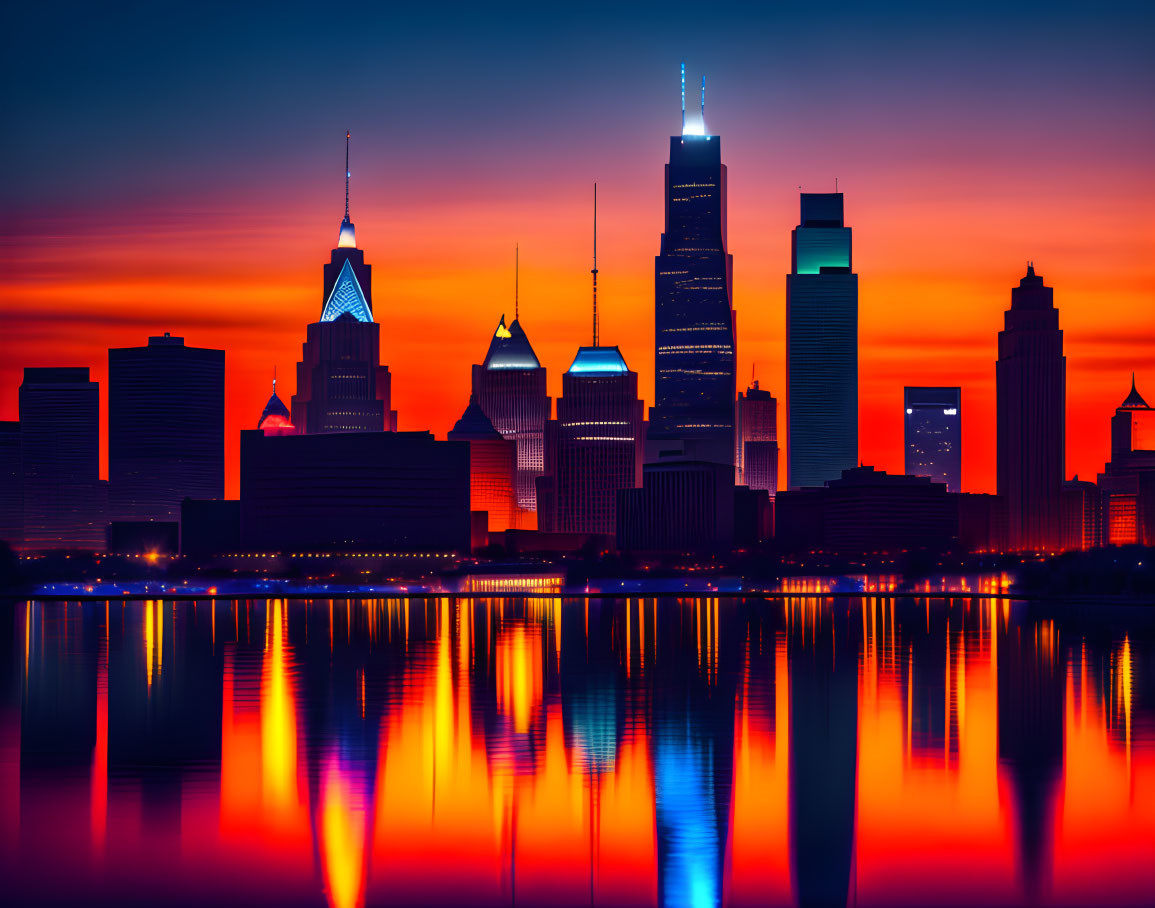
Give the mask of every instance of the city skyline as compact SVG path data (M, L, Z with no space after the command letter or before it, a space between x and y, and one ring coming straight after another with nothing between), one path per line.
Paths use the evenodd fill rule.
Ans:
M193 345L228 349L226 495L238 491L238 430L255 425L276 368L285 401L304 326L316 318L317 262L332 246L342 207L341 138L352 130L352 207L360 246L390 281L373 299L402 428L447 432L468 401L468 370L436 374L436 359L471 363L499 317L513 309L509 247L521 243L521 317L548 374L551 398L588 322L588 182L601 183L603 323L634 367L653 362L652 259L661 229L662 165L678 116L677 62L685 57L691 84L709 74L708 127L726 141L740 377L754 370L764 389L784 398L783 287L798 189L829 192L837 176L855 232L855 269L860 275L860 460L896 473L902 468L900 395L905 384L962 385L968 402L964 472L968 490L994 491L994 336L1009 286L1031 258L1061 294L1069 363L1067 475L1095 475L1110 449L1102 414L1116 406L1119 381L1133 369L1150 382L1153 276L1144 216L1155 190L1138 150L1149 146L1150 126L1132 115L1152 67L1113 12L1087 25L1087 62L1072 69L1059 53L1074 21L1060 9L1041 24L1013 14L976 35L976 27L946 22L939 51L978 49L1000 60L1005 86L993 94L994 75L956 89L960 63L949 54L924 72L925 90L894 88L900 65L927 64L927 49L905 50L834 109L853 113L835 124L806 113L847 88L835 78L856 60L879 58L895 41L873 27L828 75L807 84L740 51L727 60L714 32L693 43L659 41L633 59L612 48L587 87L547 69L542 86L469 114L444 84L475 54L444 62L445 75L415 83L392 117L366 100L372 77L345 98L298 120L281 106L238 134L214 129L234 109L230 100L203 123L202 162L173 144L174 116L198 110L202 102L182 94L164 119L126 149L101 126L88 154L34 138L45 114L19 105L6 161L32 184L4 188L0 418L13 419L22 367L49 363L88 366L101 386L102 439L106 430L106 350L170 331ZM447 117L471 135L470 149L441 146L432 116ZM814 28L800 25L792 60L819 41ZM513 74L503 62L489 69L495 92L509 88ZM640 397L653 405L653 375L639 367ZM240 73L241 95L265 84L265 74ZM62 97L59 72L31 97ZM619 82L623 97L606 104L604 80Z

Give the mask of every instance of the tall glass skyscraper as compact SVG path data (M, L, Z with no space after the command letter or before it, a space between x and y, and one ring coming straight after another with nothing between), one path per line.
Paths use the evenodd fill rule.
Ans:
M766 490L772 500L776 496L778 485L778 470L779 450L777 432L777 401L771 393L760 388L755 380L745 393L740 392L737 399L736 452L736 483L758 490Z
M1053 289L1046 286L1029 263L1026 275L1011 292L1011 308L1005 312L1004 330L999 333L996 372L997 421L997 491L1006 501L1008 520L1008 542L1011 550L1058 551L1061 547L1060 501L1065 465L1065 358L1058 311L1053 305Z
M787 484L790 489L823 485L826 481L839 478L843 470L856 467L858 459L858 278L852 269L851 229L844 225L843 193L801 193L801 223L792 231L792 264L786 280L787 408Z
M183 339L166 335L149 338L147 346L109 349L109 516L111 520L154 521L178 521L183 498L216 499L224 498L224 415L225 351L186 346Z
M670 159L665 172L665 228L655 266L655 404L650 413L648 459L657 460L663 450L674 447L696 459L733 465L735 452L734 417L736 390L736 332L732 298L732 258L726 249L727 172L720 155L719 136L686 134L670 138Z
M929 477L934 481L946 484L948 492L961 492L962 461L961 456L961 387L911 387L904 387L904 424L905 474Z

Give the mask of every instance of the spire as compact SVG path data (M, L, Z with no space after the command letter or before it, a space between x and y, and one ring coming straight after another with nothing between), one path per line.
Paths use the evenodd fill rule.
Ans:
M1128 395L1121 405L1119 409L1150 409L1145 401L1137 390L1135 375L1133 371L1131 388Z
M1035 274L1033 265L1033 261L1028 261L1027 266L1027 271L1026 275L1028 278L1035 277Z
M519 320L519 245L515 243L515 321Z
M597 186L595 181L594 187L593 206L593 266L591 270L592 278L593 302L593 347L599 347L598 330L597 301L597 223Z
M681 64L681 133L685 134L685 64L683 60Z
M700 112L702 124L703 133L706 133L705 124L704 108L705 104L705 95L706 77L703 75L702 79Z
M345 197L345 212L339 233L338 248L356 248L355 229L349 214L349 180L350 176L349 161L349 147L350 133L347 129L346 137Z

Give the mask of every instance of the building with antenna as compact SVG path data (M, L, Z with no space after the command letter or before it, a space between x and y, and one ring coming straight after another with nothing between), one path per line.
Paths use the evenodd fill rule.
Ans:
M777 427L777 400L770 392L760 388L756 379L745 392L739 392L736 410L736 480L738 484L747 486L751 489L767 491L771 500L776 496L778 485L778 471L779 451Z
M272 394L262 412L257 428L262 430L266 435L280 436L297 434L297 430L291 421L291 413L276 393L276 378L274 372Z
M670 156L665 172L665 227L655 265L655 404L650 413L646 461L658 461L662 456L691 454L699 460L733 465L735 456L734 415L736 392L736 326L732 300L732 257L727 251L727 171L720 154L720 137L706 134L704 115L704 79L700 127L685 121L685 79L683 63L682 134L670 138Z
M1139 544L1155 545L1155 411L1137 390L1133 373L1130 392L1116 410L1111 420L1111 456L1097 482L1102 504L1102 540L1111 545Z
M551 532L613 535L616 531L617 492L640 485L644 428L643 402L638 398L638 375L629 369L618 347L599 345L596 287L596 189L595 185L592 346L581 346L562 380L563 393L557 402L557 418L548 426L544 475L538 478L539 530Z
M387 366L380 363L380 325L373 319L371 266L365 263L363 251L357 248L354 225L349 216L349 138L346 134L345 215L341 223L337 247L331 251L331 261L325 265L321 314L318 321L309 325L297 372L297 390L291 400L291 422L301 434L396 430L396 413L391 408L391 376Z
M996 368L997 433L997 492L1006 500L1009 548L1014 551L1056 552L1061 548L1060 502L1065 462L1065 358L1058 311L1053 304L1053 293L1029 262L1026 274L1011 292L1011 307L1005 312L1004 329L999 332Z
M502 436L515 443L517 455L517 496L519 509L529 512L537 512L536 479L544 471L544 430L551 413L551 400L547 394L547 371L540 363L520 323L517 281L515 276L515 319L507 326L503 314L491 339L484 361L472 366L472 393L484 414Z
M791 232L791 272L786 277L787 441L787 483L789 488L820 487L858 465L858 279L853 271L851 229L845 226L842 192L801 194L800 224Z

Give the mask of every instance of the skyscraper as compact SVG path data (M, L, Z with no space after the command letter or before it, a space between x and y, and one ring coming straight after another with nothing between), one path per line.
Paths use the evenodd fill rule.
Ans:
M541 366L517 316L507 328L503 315L492 338L483 363L472 367L473 396L490 422L505 438L515 442L517 454L517 494L519 507L527 511L536 511L535 479L543 473L543 437L545 422L550 417L551 401L546 392L546 369Z
M179 521L182 498L219 499L224 497L224 413L225 351L185 346L184 339L166 334L149 338L147 346L109 349L109 518L116 521Z
M461 417L447 435L447 441L468 441L470 454L470 509L475 512L484 510L488 515L488 530L496 532L519 527L519 518L516 490L517 460L516 441L506 438L496 429L480 407L475 397L471 396L469 404Z
M308 326L307 337L297 369L297 391L291 399L291 422L301 434L396 430L396 414L391 409L391 377L387 366L380 364L380 325L374 321L372 305L371 267L364 260L364 252L356 247L355 228L349 217L348 133L347 137L345 215L341 224L337 247L331 251L331 262L325 265L321 315L319 321Z
M771 393L760 388L755 380L745 393L739 392L736 411L736 448L737 482L752 489L766 490L772 499L777 494L778 476L777 401Z
M31 550L60 549L102 550L105 546L107 486L99 480L99 395L97 383L90 381L88 367L61 367L57 368L26 368L19 394L24 547Z
M15 547L19 546L23 537L23 496L20 445L20 423L16 421L0 421L0 541L6 542Z
M736 329L732 298L732 257L727 251L727 169L721 161L719 135L705 135L704 118L701 129L686 130L683 93L683 134L670 138L670 157L665 172L665 226L655 267L655 406L651 409L646 460L658 460L662 451L674 447L695 459L730 464L734 464L734 411L736 390Z
M929 477L935 481L945 483L949 492L961 492L962 459L961 454L961 387L911 387L904 387L904 428L905 474Z
M787 482L789 488L814 487L841 476L842 471L858 465L858 277L852 270L852 230L844 225L843 193L802 193L800 225L792 231L792 269L786 280L787 408Z
M1155 409L1148 405L1137 389L1133 374L1130 392L1117 408L1111 420L1111 457L1098 477L1098 490L1101 494L1103 531L1101 539L1109 544L1155 544Z
M1007 501L1008 545L1013 550L1056 551L1061 547L1060 501L1065 459L1065 359L1058 311L1053 304L1053 289L1045 286L1030 262L1026 275L1011 293L1011 308L1005 312L1004 330L999 333L996 372L997 412L997 491Z
M556 532L614 534L616 530L617 490L634 488L641 484L641 460L643 429L643 403L638 399L637 373L630 371L618 347L580 347L571 366L563 376L563 392L557 403L555 495Z

